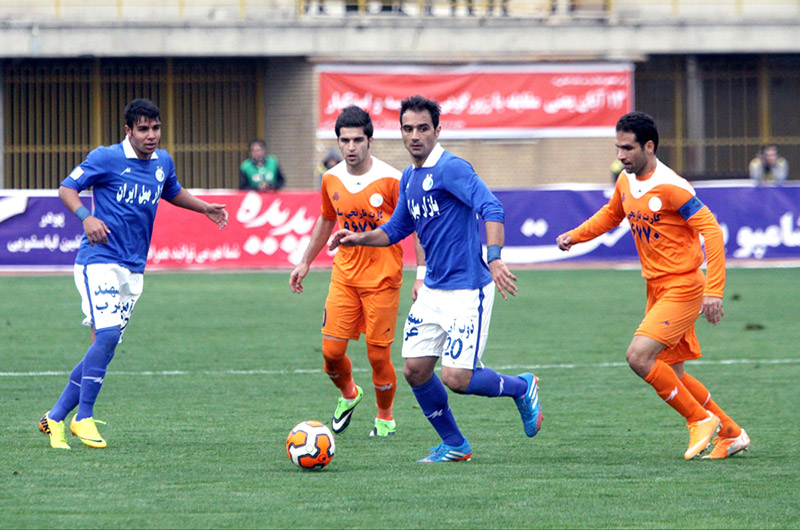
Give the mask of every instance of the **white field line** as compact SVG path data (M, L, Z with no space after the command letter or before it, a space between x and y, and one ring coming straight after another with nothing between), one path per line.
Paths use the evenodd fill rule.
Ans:
M215 376L234 375L267 375L320 374L324 373L321 369L273 370L256 369L252 370L232 370L198 371L184 371L180 370L160 371L109 371L109 375L122 376L176 376L201 375ZM607 368L615 368L628 367L626 362L607 362L592 364L572 364L508 365L493 367L492 368L501 371L540 370L561 370ZM689 361L692 365L747 365L760 364L769 365L796 364L800 363L800 359L748 359L708 360L701 359ZM32 372L0 372L0 377L29 377L52 376L68 376L70 372L64 371L46 371ZM352 372L371 372L371 368L354 368Z

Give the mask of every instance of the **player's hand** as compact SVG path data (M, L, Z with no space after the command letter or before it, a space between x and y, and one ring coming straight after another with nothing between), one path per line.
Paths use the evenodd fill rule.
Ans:
M83 227L89 242L93 247L96 244L104 244L108 242L108 236L111 232L110 230L102 220L91 215L83 220Z
M424 280L418 279L413 284L411 296L412 296L412 301L416 301L418 296L419 289L424 285Z
M702 303L702 311L705 315L707 321L713 325L718 324L724 316L724 312L722 302L722 298L709 296L704 296Z
M556 241L559 248L563 251L569 251L573 243L572 237L565 232L557 237Z
M332 237L328 249L331 251L335 249L339 246L355 246L358 234L346 229L342 229L335 232Z
M504 299L508 299L507 293L514 296L518 290L518 288L515 283L517 279L508 269L502 259L496 259L488 264L490 272L499 292L503 297Z
M224 229L227 224L228 220L228 213L225 209L225 204L214 204L208 204L204 213L205 213L210 220L217 224L220 230Z
M289 281L290 288L293 293L303 293L303 288L302 281L309 271L309 265L304 263L299 263L291 273Z

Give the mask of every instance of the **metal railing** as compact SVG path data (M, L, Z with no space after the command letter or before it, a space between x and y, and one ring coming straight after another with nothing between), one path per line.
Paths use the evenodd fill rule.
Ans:
M90 16L92 20L113 19L138 19L155 16L161 19L240 19L274 17L277 13L284 17L369 15L444 16L534 16L539 17L562 16L594 16L633 19L707 17L749 17L781 19L800 16L800 0L457 0L26 0L0 0L0 18L53 19L75 19Z

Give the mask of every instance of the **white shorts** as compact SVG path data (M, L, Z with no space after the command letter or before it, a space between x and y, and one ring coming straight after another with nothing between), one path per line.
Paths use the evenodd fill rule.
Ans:
M143 285L143 274L132 272L128 269L116 264L98 264L82 265L76 264L74 268L74 280L82 300L82 310L85 316L82 323L87 326L93 326L96 331L113 327L119 327L123 333L129 321L136 302L142 293Z
M483 367L481 360L488 336L495 291L495 283L491 282L480 289L446 290L433 289L423 286L418 292L417 299L410 309L404 328L404 340L401 354L405 358L413 358L433 356L442 358L442 366L472 370Z

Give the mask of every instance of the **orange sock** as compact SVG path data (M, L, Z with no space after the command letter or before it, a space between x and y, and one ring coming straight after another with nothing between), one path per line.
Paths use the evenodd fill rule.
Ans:
M671 367L661 360L656 360L654 366L645 378L646 382L653 386L660 397L690 422L700 421L708 417L708 413L681 382Z
M692 394L695 398L705 409L710 411L719 417L721 421L719 436L726 438L733 438L738 437L741 433L741 429L711 398L710 392L707 389L701 382L686 372L680 379L683 384Z
M324 369L336 387L340 389L343 397L347 399L354 399L357 395L357 391L352 376L352 365L350 360L346 353L347 345L347 341L323 338L322 345L322 349L324 360Z
M377 418L384 420L393 420L392 411L393 401L396 390L397 379L395 370L391 362L391 345L381 346L367 343L367 351L369 361L372 367L373 375L373 381L378 409Z

